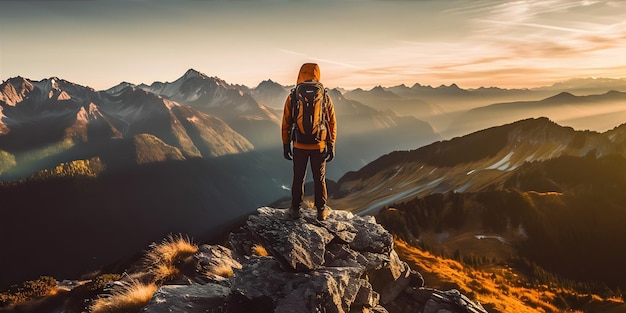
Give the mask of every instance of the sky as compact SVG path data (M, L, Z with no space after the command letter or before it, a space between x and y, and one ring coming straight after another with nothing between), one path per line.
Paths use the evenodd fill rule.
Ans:
M312 62L320 64L322 80L327 87L358 88L418 84L434 86L456 84L463 88L493 87L522 88L545 86L568 79L593 77L626 78L626 0L601 1L545 0L513 1L491 0L168 0L0 0L0 80L20 76L35 80L56 77L99 90L107 89L123 81L138 84L176 80L191 68L210 76L216 76L230 83L254 87L264 80L270 79L284 85L294 84L301 63Z

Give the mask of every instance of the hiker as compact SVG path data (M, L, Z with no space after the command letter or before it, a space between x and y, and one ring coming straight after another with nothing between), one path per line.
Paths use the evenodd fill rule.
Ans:
M284 157L288 160L293 160L293 180L291 189L292 199L289 211L291 218L296 219L300 217L300 205L303 200L304 186L307 164L310 160L314 183L314 204L317 211L317 219L321 221L326 219L330 213L330 209L327 205L327 193L325 177L326 163L332 161L335 155L336 123L334 107L331 99L320 81L320 70L318 65L313 63L306 63L301 66L297 80L297 84L285 101L282 125L282 137ZM293 141L293 151L291 146Z

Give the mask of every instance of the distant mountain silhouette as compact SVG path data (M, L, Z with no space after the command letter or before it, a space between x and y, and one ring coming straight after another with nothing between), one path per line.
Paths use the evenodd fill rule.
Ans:
M265 105L282 111L284 107L284 103L289 93L289 88L281 85L271 80L266 80L259 83L259 85L252 89L250 89L250 92L254 98L261 103Z
M568 92L561 92L553 96L537 101L523 101L499 103L472 109L462 114L458 115L452 124L450 131L454 133L467 133L485 128L513 122L525 118L534 118L544 116L548 117L559 123L579 129L600 129L604 131L621 124L626 120L626 109L622 106L626 98L626 92L611 91L600 95L576 96Z
M359 102L346 98L337 90L333 89L328 92L334 103L338 122L338 143L336 148L338 157L329 167L338 167L350 170L357 169L367 164L381 155L394 150L410 150L439 139L439 135L435 132L430 124L411 116L399 116L391 111L382 111L376 110Z
M388 87L379 87L369 90L357 89L345 92L346 97L355 100L379 110L391 110L402 116L407 115L414 116L431 124L435 130L445 138L461 136L471 132L527 118L547 116L564 125L571 126L577 129L588 129L602 131L623 123L624 115L616 104L606 103L610 98L605 96L599 108L592 103L595 99L583 98L578 99L570 98L569 105L580 102L581 108L562 107L566 112L553 112L544 106L536 110L544 110L543 114L525 109L514 114L487 114L487 110L481 111L486 114L481 115L470 113L474 110L481 110L494 104L523 103L539 102L563 92L566 92L577 97L589 95L602 95L610 91L626 92L626 82L622 79L575 79L545 87L518 89L505 89L494 87L482 87L475 89L464 89L455 84L437 86L439 87L425 86L417 83L410 87L403 85ZM568 101L561 94L555 101ZM388 93L383 93L379 88ZM620 113L616 117L615 112Z
M622 78L621 79L603 78L593 78L576 78L561 82L558 82L548 86L533 88L532 91L543 92L549 92L553 94L560 92L569 92L578 95L603 94L609 91L613 90L622 92L626 92L626 79Z

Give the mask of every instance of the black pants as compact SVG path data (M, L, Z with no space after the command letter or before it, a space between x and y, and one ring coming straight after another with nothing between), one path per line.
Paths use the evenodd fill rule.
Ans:
M314 182L315 207L319 209L324 207L327 202L327 193L325 177L326 164L325 160L326 154L317 150L308 150L293 148L293 175L292 190L292 208L298 208L303 200L304 184L306 174L307 164L310 159L310 163Z

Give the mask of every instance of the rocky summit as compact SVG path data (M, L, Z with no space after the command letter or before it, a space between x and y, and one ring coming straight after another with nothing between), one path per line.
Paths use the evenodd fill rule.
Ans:
M412 269L395 254L393 236L370 216L360 217L346 211L333 210L326 221L316 221L314 210L304 210L301 218L292 221L285 209L262 207L257 210L257 214L249 216L245 225L230 233L228 239L229 248L219 245L202 245L194 255L196 273L203 273L202 278L192 278L172 284L161 286L141 312L383 312L426 312L430 313L487 312L480 304L474 303L456 290L442 291L424 287L424 281L420 273Z

